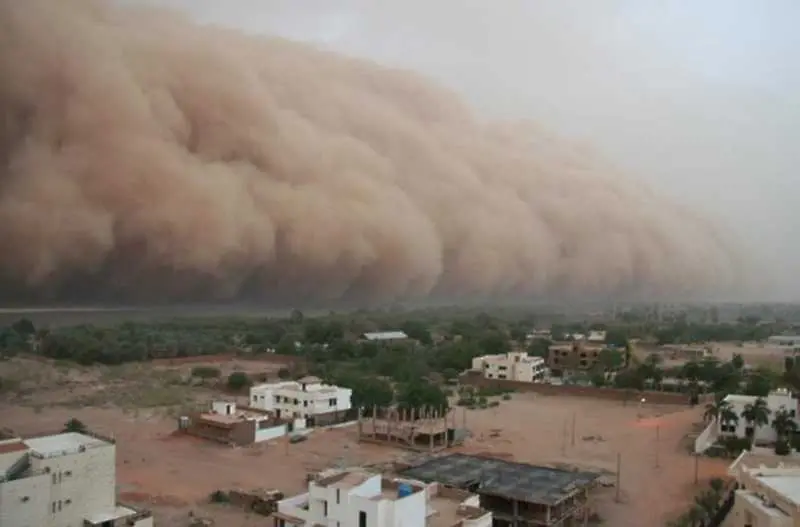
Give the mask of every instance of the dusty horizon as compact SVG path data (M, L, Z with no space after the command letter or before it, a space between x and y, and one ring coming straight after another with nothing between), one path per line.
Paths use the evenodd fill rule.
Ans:
M279 38L260 38L230 29L200 25L177 13L115 6L106 1L0 0L0 29L10 45L0 48L0 108L6 117L0 132L0 253L3 299L25 302L115 301L119 303L257 300L286 305L373 304L424 299L498 299L551 297L702 298L742 294L746 266L738 242L701 213L667 198L611 166L584 146L574 145L547 132L546 123L488 121L474 112L454 93L413 72L393 69Z

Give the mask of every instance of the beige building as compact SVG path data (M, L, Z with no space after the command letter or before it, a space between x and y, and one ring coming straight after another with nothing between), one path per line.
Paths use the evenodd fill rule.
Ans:
M119 505L116 500L116 465L114 441L94 434L63 433L23 439L17 438L0 441L0 526L5 527L111 527L121 525L133 527L152 527L153 521L150 513Z
M732 508L723 522L723 527L800 527L800 459L797 455L778 457L766 449L756 449L752 452L744 451L730 467L729 474L735 478L737 485Z
M510 352L506 354L480 356L472 359L472 370L483 372L484 377L491 379L509 380L521 382L543 382L546 375L546 366L543 358L530 356L525 352Z

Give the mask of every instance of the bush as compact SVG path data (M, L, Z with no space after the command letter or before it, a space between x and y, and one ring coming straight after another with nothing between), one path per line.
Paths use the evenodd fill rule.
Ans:
M193 368L191 372L191 376L202 379L208 379L219 378L221 375L221 371L217 368L209 366L198 366Z
M511 400L512 397L511 394L510 394L507 393L502 396L502 399L508 401L506 400Z
M775 445L775 454L781 456L785 456L791 454L791 448L788 441L784 439L780 439L782 440L777 441Z
M209 496L209 501L213 503L226 503L230 501L229 495L225 492L221 490L214 490Z
M85 433L89 430L84 423L79 420L75 418L72 418L64 424L63 432Z
M725 450L729 456L734 457L738 456L744 450L749 450L751 446L751 442L749 438L731 437L723 437L718 442Z
M228 388L235 391L239 391L250 386L251 380L245 372L237 371L232 373L228 376L227 383Z

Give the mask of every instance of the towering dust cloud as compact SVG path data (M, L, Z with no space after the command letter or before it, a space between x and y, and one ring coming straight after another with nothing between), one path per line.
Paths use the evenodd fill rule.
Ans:
M201 27L175 14L115 7L101 0L0 0L0 255L0 271L5 299L225 300L246 297L309 303L335 300L382 301L428 297L519 296L545 294L607 294L646 290L657 295L719 287L734 278L736 267L727 247L702 219L619 176L588 154L528 126L481 122L452 94L417 76L278 39L255 38L220 28Z

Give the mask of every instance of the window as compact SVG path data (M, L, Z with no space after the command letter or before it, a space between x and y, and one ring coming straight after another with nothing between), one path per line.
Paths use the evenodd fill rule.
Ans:
M58 474L54 473L52 475L52 484L57 484L57 475Z
M23 496L22 498L21 496L21 500L24 504L24 502L28 502L30 498L27 496Z
M504 374L498 374L498 378L501 379L507 379L507 376Z
M337 400L336 398L332 398L328 400L329 407L335 407L337 402Z
M366 512L363 511L359 511L359 518L358 527L367 527L367 516Z
M582 367L586 367L588 363L587 364L587 360L580 360L580 366Z
M339 504L340 502L340 490L338 487L336 490L336 503Z
M57 506L59 513L62 509L62 501L60 500L56 503L58 503L58 508Z
M55 514L56 512L57 503L56 502L52 502L51 506L52 514Z
M326 517L328 516L328 506L327 501L322 501L323 509L323 516Z
M252 398L254 403L256 403L258 400L258 396L256 395L255 394Z
M308 401L303 400L305 401L303 401L303 406L306 407L308 406Z
M68 477L72 476L72 471L67 471L63 474Z
M299 400L295 398L293 401L293 403L294 405L298 405L299 404Z
M506 366L500 366L497 368L501 371L503 371L507 370L507 367Z
M68 499L64 501L65 505L70 505L71 503L71 499Z

